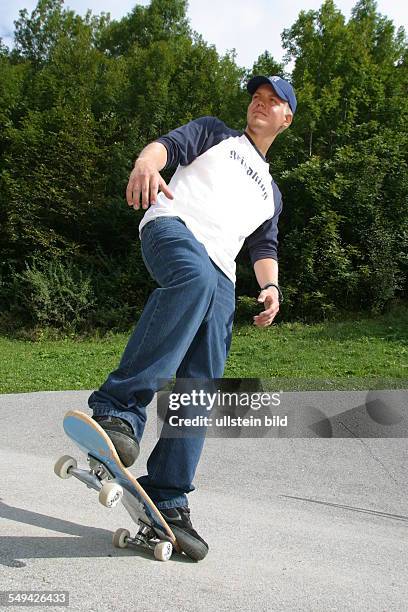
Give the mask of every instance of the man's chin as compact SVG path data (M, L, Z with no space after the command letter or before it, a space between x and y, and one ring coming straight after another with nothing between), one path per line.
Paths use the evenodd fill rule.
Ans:
M262 116L259 115L255 117L252 117L249 124L250 126L253 125L253 126L258 125L265 125L266 123L266 118Z

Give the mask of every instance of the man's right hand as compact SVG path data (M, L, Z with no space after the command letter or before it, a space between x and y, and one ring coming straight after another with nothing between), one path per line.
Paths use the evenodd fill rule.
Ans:
M136 161L135 166L130 175L126 191L127 204L137 210L140 208L140 198L141 196L142 208L147 209L150 204L156 203L157 196L159 189L170 199L174 199L173 195L169 189L166 183L153 163L147 159L140 158Z

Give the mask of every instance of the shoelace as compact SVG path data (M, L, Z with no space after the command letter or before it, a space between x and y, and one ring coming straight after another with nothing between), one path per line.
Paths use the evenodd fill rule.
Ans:
M182 515L184 514L185 516L185 518L189 526L193 526L191 525L190 514L190 508L185 506L183 507L178 508L179 513Z
M108 416L100 420L109 422L113 424L114 425L120 425L127 431L131 432L132 430L129 425L122 420L117 417L112 416Z

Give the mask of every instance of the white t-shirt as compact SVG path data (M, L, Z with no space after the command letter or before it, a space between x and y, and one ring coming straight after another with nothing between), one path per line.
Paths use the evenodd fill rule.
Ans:
M209 256L235 285L236 279L236 267L235 260L246 238L252 264L258 259L269 257L277 260L277 221L283 205L280 192L269 172L269 164L246 133L233 130L215 117L200 117L156 140L166 147L168 155L165 168L178 166L169 184L169 188L175 197L172 201L159 191L156 203L151 205L145 213L139 226L139 236L144 225L154 218L163 215L180 217L193 234L204 246Z

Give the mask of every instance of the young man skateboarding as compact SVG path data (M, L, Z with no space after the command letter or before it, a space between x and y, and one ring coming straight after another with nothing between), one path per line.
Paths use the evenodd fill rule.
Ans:
M254 325L268 327L278 312L281 293L278 286L277 225L282 206L281 195L270 174L265 155L276 137L291 124L297 103L292 85L278 76L257 76L248 81L247 88L252 97L247 112L247 125L244 132L231 129L216 117L202 117L172 131L147 146L136 161L127 186L127 203L135 209L148 209L139 226L142 254L147 270L160 287L153 291L131 336L118 367L89 399L94 418L111 438L123 463L129 467L137 458L146 420L146 406L151 402L158 387L157 379L190 378L212 379L222 377L231 342L235 303L236 258L246 238L255 274L261 290L257 301L264 303L264 311L254 317ZM205 437L175 438L160 437L147 462L147 475L138 479L173 530L192 540L206 554L208 546L192 527L186 494L194 490L193 480ZM168 186L158 172L169 167L178 167Z

